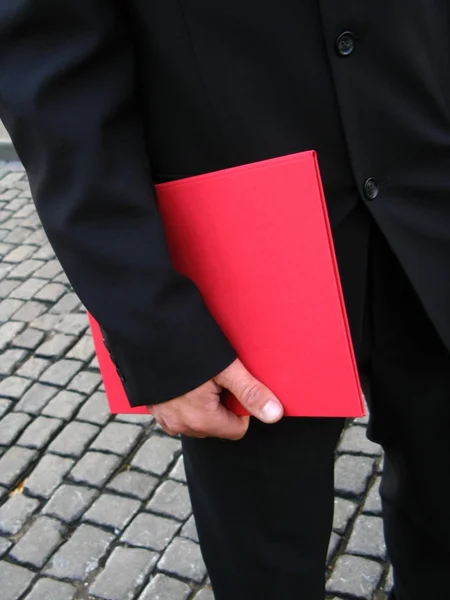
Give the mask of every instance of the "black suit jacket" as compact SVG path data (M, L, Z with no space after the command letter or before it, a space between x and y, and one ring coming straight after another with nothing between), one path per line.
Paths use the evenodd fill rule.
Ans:
M0 0L0 113L29 175L34 201L50 241L79 297L101 324L133 406L164 401L201 384L232 362L235 352L209 314L195 286L172 269L155 201L154 183L308 149L317 149L331 221L335 230L360 202L366 205L386 235L446 344L450 347L450 7L448 0L341 0Z

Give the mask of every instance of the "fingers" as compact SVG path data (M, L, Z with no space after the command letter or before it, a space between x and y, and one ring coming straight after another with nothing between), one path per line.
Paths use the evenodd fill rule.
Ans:
M240 360L235 360L229 367L212 380L178 398L148 407L155 419L169 435L176 435L180 434L197 438L212 437L234 440L241 439L245 434L249 425L249 418L237 416L226 408L220 401L219 393L222 388L228 389L248 411L252 415L266 423L274 423L281 419L283 412L282 404L268 388L250 374Z
M213 421L208 422L207 433L202 436L200 435L198 430L194 430L185 434L191 437L213 437L231 440L237 440L242 439L248 430L249 422L249 417L236 415L221 405L219 408L217 418Z
M238 440L242 438L247 431L249 424L249 417L235 415L218 402L216 410L205 412L196 410L181 404L182 399L175 401L173 405L166 404L166 406L158 405L151 407L156 421L166 433L172 436L181 434L190 437L202 438L209 437L214 437L232 440Z
M273 423L279 420L283 414L283 408L280 402L265 385L251 375L244 366L241 361L237 360L214 379L218 384L229 390L250 413L260 420L266 423Z

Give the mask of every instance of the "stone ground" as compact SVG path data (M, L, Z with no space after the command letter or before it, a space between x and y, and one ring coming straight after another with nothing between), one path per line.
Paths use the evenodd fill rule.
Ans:
M3 600L214 600L199 549L187 491L179 440L170 438L147 416L110 416L96 363L84 307L72 290L46 238L35 211L23 167L17 162L0 162L0 577ZM378 488L382 457L380 448L365 439L365 419L351 423L344 433L336 457L336 511L329 552L327 592L330 598L381 599L392 582L385 556Z

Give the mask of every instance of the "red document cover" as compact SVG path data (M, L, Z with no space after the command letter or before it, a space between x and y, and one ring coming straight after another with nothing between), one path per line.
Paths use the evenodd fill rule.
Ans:
M362 395L345 311L316 154L308 151L183 179L156 186L159 207L174 267L192 279L200 290L210 311L235 348L240 358L249 371L268 386L282 402L287 416L333 416L358 417L364 414ZM103 343L97 323L89 314L95 346L111 413L149 413L146 407L130 408L122 385ZM231 409L239 414L246 414L241 405L231 396L227 401Z

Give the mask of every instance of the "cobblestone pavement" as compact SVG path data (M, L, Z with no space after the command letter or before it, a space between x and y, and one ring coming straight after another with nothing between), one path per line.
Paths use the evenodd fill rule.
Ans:
M17 162L0 162L0 575L2 600L213 600L199 549L186 486L179 441L166 436L148 416L109 416L84 309L69 284L45 236L34 209L23 167ZM365 419L350 425L343 435L336 458L336 508L333 534L330 541L327 591L330 598L382 599L392 579L385 558L378 488L382 457L380 448L365 439Z

